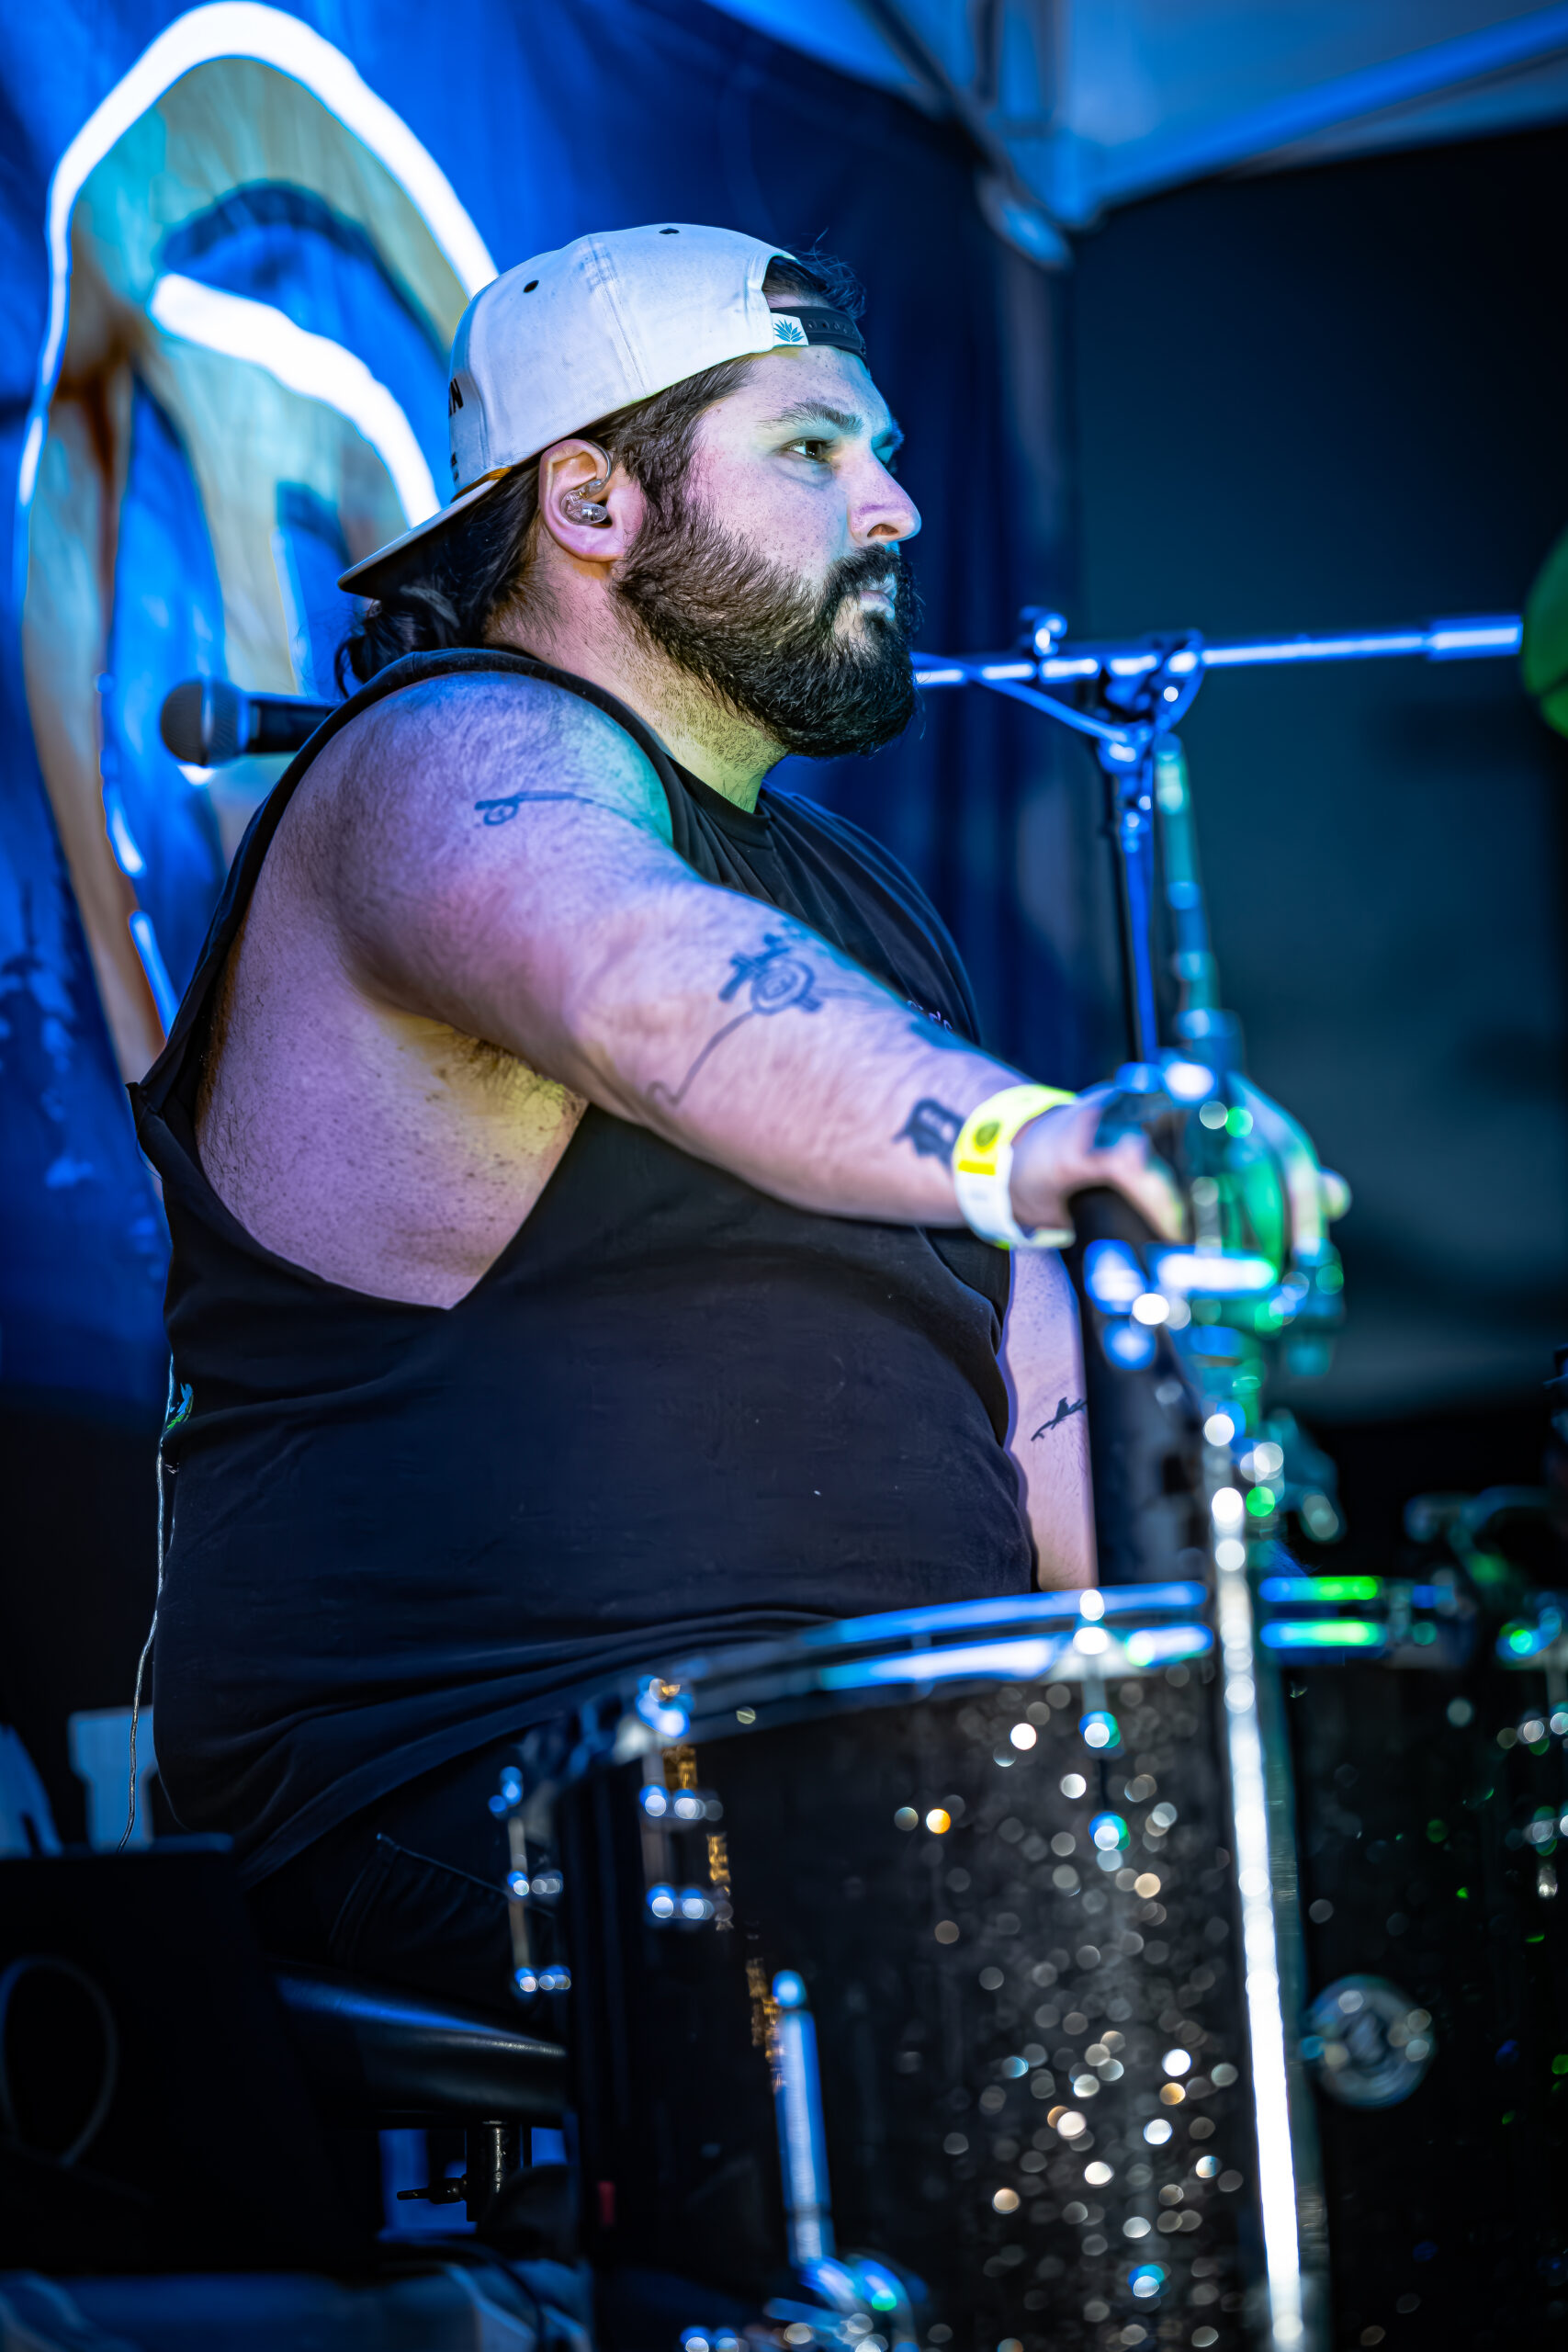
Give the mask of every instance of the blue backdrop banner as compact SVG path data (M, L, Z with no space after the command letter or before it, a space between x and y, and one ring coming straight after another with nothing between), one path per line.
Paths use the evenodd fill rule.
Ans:
M0 1383L146 1403L161 1385L162 1217L131 1138L123 1083L146 1065L188 971L236 834L269 773L182 771L158 741L157 706L177 677L208 672L259 690L323 692L346 614L335 571L427 509L445 473L445 349L466 297L490 272L589 231L662 217L722 222L795 246L821 239L863 278L873 368L909 439L904 470L926 523L913 557L931 648L1007 644L1021 603L1062 592L1053 285L986 229L964 140L897 96L856 85L693 0L460 0L454 6L168 7L64 0L51 11L8 10L0 30L0 469L17 489L17 536L0 632L7 773L0 839ZM993 1045L1048 1079L1081 1082L1115 1049L1104 1018L1109 909L1084 910L1093 799L1055 790L1052 731L997 703L944 696L907 741L870 762L802 767L784 780L847 808L916 870L953 925L973 969Z

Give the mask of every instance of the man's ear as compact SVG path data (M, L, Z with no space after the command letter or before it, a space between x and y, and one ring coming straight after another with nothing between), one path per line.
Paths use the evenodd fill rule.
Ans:
M628 552L643 520L645 503L643 490L616 464L605 478L606 454L590 440L573 437L551 445L540 457L538 509L543 527L573 561L595 567L611 565Z

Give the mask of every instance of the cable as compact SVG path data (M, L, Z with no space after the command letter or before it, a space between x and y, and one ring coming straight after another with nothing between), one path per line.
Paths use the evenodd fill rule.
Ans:
M156 1454L155 1472L157 1486L157 1577L153 1612L137 1664L130 1729L128 1806L126 1824L115 1850L124 1852L135 1828L138 1792L137 1751L140 1712L146 1667L153 1645L161 1604L172 1512L168 1506L167 1479L171 1475L164 1453L170 1436L189 1414L192 1394L188 1385L176 1383L174 1362L171 1356L166 1412Z

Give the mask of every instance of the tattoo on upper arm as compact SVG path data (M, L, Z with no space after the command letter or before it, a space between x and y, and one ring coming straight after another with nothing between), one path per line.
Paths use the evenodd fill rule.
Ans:
M1065 1395L1059 1400L1053 1418L1033 1432L1032 1442L1063 1426L1075 1415L1085 1410L1086 1400L1081 1398L1070 1403Z
M604 805L588 795L580 793L542 791L523 788L511 795L481 799L472 805L486 827L501 826L518 815L524 805L540 802L579 802L598 808Z
M705 1042L674 1091L656 1080L649 1088L649 1096L676 1108L709 1057L730 1035L755 1017L769 1017L793 1010L814 1014L830 998L856 992L848 989L823 985L814 966L783 933L766 933L760 952L731 954L731 974L717 992L720 1003L732 1003L745 990L750 1001Z
M909 1143L919 1157L935 1157L950 1166L953 1152L964 1123L962 1115L931 1098L922 1098L915 1103L905 1125L893 1140Z

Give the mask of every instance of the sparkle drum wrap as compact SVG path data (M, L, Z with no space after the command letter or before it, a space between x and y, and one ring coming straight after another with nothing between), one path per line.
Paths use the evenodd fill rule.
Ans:
M586 2245L601 2278L607 2346L639 2352L764 2324L763 2342L951 2346L954 2352L1077 2352L1111 2344L1240 2345L1245 2280L1256 2272L1252 2137L1213 1647L1197 1584L1179 1584L938 1609L821 1628L789 1644L715 1657L614 1693L590 1713L557 1808L570 1919Z

